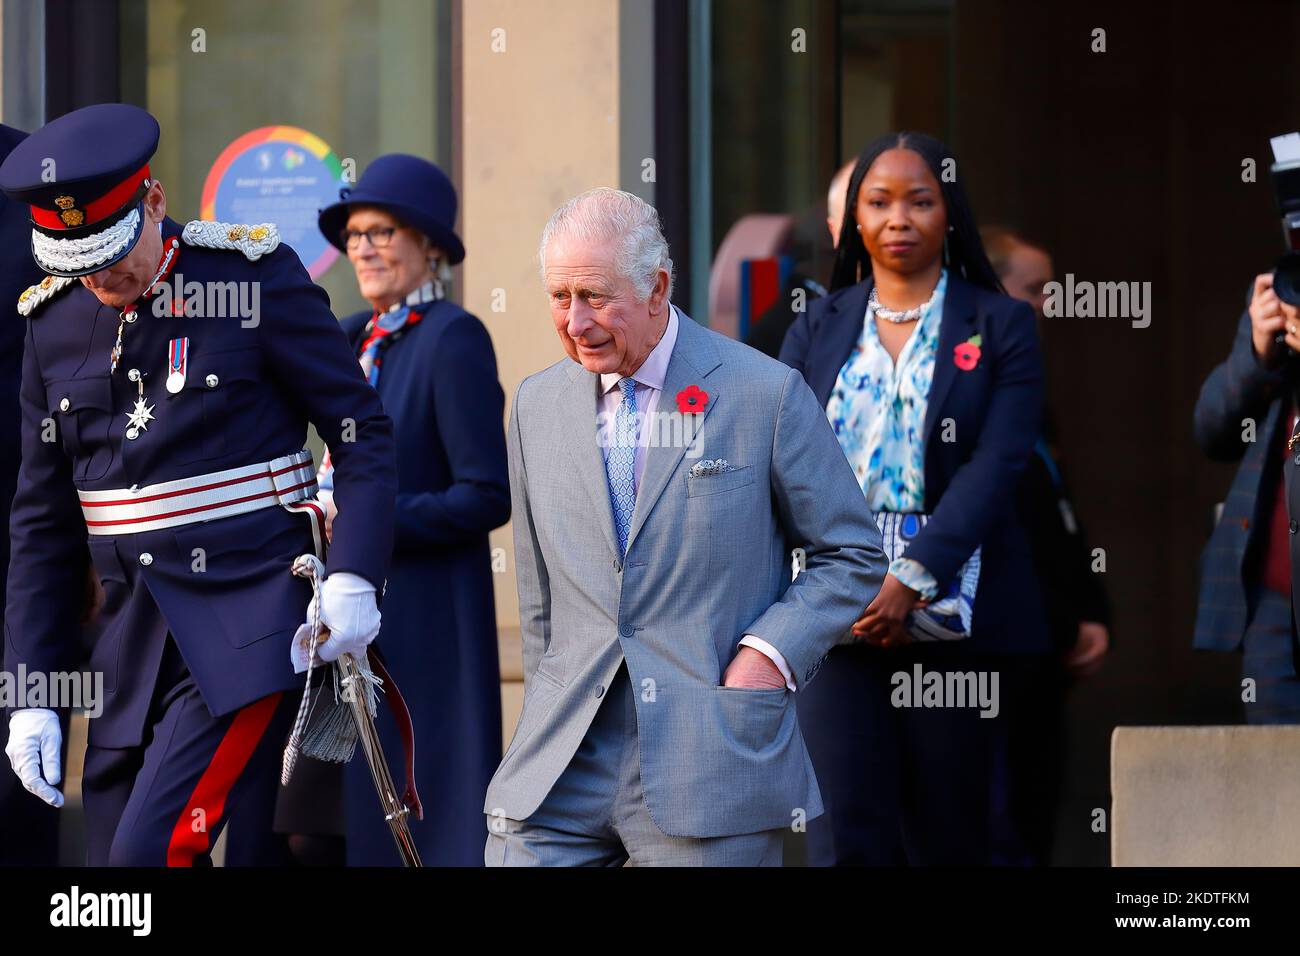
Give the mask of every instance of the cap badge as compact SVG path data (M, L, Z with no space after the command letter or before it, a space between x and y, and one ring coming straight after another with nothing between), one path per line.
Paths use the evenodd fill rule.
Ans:
M76 227L84 224L85 218L83 211L75 209L76 201L72 196L65 195L56 197L55 203L61 211L59 217L66 227Z

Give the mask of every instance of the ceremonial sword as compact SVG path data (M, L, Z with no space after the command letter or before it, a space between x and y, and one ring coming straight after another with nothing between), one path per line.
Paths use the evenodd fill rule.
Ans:
M408 708L396 684L373 647L368 648L366 658L369 670L351 653L341 653L335 663L352 723L375 785L381 807L403 864L408 867L421 867L422 863L408 823L408 814L422 820L423 814L415 784L413 726ZM295 575L309 579L316 597L313 603L306 686L295 724L284 753L282 783L287 783L297 759L309 711L312 671L319 643L328 639L329 632L320 623L320 586L325 567L317 556L305 553L295 561L292 570ZM386 759L369 704L369 691L376 679L382 684L381 690L392 711L402 738L405 759L406 791L399 797Z

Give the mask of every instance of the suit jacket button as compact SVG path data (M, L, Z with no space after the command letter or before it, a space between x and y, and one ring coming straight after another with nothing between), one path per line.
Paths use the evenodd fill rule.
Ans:
M615 559L613 563L613 567L616 573L621 573L622 569L622 564L619 560Z
M139 561L142 566L148 566L152 564L153 558L149 552L142 552L139 557Z
M205 384L210 388L215 388L219 384L219 380L217 374L208 374L205 379Z
M70 406L70 400L67 396L60 400L59 406L60 410L65 412L69 410Z
M1298 524L1296 520L1291 520L1289 524L1289 530L1291 534L1296 534L1299 529L1300 531L1300 524Z
M602 697L604 693L605 689L603 685L598 685L594 696L598 699Z
M631 624L624 624L620 626L619 632L622 637L627 638L633 637L635 629Z

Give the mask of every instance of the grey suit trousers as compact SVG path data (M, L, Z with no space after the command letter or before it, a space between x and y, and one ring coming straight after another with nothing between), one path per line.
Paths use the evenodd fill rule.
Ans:
M651 818L642 790L634 690L624 664L619 669L575 755L538 809L523 822L486 814L488 833L484 862L491 866L781 866L784 829L712 838L667 837Z

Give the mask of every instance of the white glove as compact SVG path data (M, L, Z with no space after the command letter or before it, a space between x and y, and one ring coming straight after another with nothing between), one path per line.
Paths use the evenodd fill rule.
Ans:
M360 657L379 632L381 615L378 609L374 586L360 576L347 572L337 572L327 577L321 587L321 624L330 631L327 639L318 645L318 654L321 661L328 663L337 659L340 654L347 653ZM316 598L314 594L307 610L307 623L298 628L290 653L297 673L306 669L306 647L310 637L310 624L314 614Z
M10 718L8 743L5 750L14 771L26 789L54 807L61 807L64 802L64 795L55 788L61 781L61 756L62 736L59 718L56 711L40 708L18 710Z

